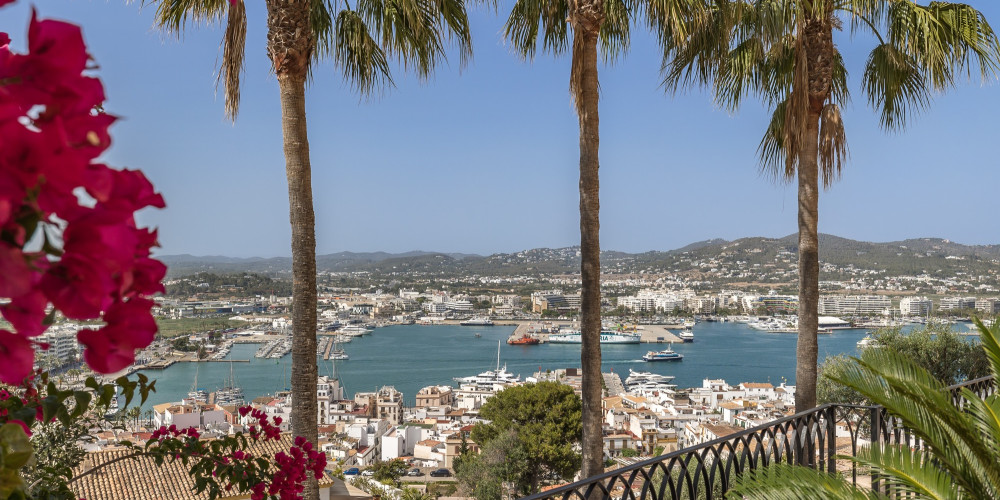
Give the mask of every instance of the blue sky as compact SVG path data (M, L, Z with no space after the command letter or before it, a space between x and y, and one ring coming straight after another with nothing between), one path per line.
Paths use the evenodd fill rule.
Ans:
M461 70L455 56L426 83L397 70L395 88L375 100L359 100L329 61L318 65L307 96L319 252L431 250L482 254L578 244L578 129L568 90L569 56L539 55L533 63L520 61L501 41L501 18L484 9L471 10L475 59ZM276 79L270 74L265 48L265 11L262 0L249 0L248 56L240 116L235 126L224 119L222 97L213 89L222 30L219 26L191 26L180 39L152 28L152 11L121 0L36 2L40 16L79 22L109 95L106 110L123 118L112 130L114 143L105 159L111 165L142 169L165 196L167 209L142 212L139 222L160 228L161 254L272 256L289 254L288 210ZM707 94L697 90L667 96L660 87L660 59L654 38L637 28L628 58L601 69L601 247L631 252L673 249L702 239L789 235L796 231L796 188L760 176L755 152L769 115L760 104L750 101L735 115L716 108ZM847 60L854 100L844 113L851 156L840 181L821 195L820 232L876 242L934 235L967 244L999 243L1000 219L997 215L1000 85L973 80L936 99L902 134L884 134L860 91L858 77L872 40L841 34L837 41ZM16 50L23 50L30 3L23 0L0 11L0 31L10 32ZM972 2L1000 29L1000 3L978 0Z

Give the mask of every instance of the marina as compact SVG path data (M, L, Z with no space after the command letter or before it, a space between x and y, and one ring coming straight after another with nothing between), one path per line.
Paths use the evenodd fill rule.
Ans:
M497 342L501 341L501 367L505 364L508 372L523 378L537 371L580 366L580 344L509 345L505 342L514 332L515 326L472 327L455 325L408 325L384 327L342 346L351 360L337 363L337 371L349 395L359 391L373 391L384 385L394 386L402 392L408 405L412 405L417 391L431 384L458 385L453 379L496 369ZM602 344L603 371L626 375L631 368L674 377L678 387L700 386L703 378L722 378L734 380L794 384L796 335L756 331L741 322L699 322L692 330L698 341L692 343L675 342L670 348L685 357L681 363L649 363L641 358L653 347L646 344ZM166 369L143 372L157 380L157 393L151 394L147 405L182 400L190 390L197 368L199 386L212 392L223 386L232 368L247 400L290 388L291 360L289 355L277 360L253 358L259 344L234 344L228 356L234 363L176 363ZM857 342L866 336L868 329L837 330L819 337L819 360L838 354L857 355ZM640 325L638 332L645 338L663 337L663 331L659 325ZM329 375L331 363L317 355L321 375Z

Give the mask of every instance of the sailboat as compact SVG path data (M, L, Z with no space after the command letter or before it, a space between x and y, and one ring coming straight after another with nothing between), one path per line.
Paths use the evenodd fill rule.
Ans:
M333 349L330 351L328 359L335 360L346 360L350 358L335 337L333 343L334 341Z
M215 393L215 398L214 403L220 405L232 405L239 406L244 403L244 393L242 389L236 385L232 361L230 361L230 376L225 382L226 385Z
M196 372L192 386L191 391L187 394L187 398L193 400L197 402L207 402L209 395L207 391L203 389L198 387L198 376L200 368L200 365L196 367Z

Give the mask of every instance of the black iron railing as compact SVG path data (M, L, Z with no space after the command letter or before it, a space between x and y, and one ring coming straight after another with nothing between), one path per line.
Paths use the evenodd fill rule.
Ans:
M731 435L588 478L527 497L522 500L606 500L610 499L643 500L716 499L723 498L737 476L745 472L779 462L811 467L823 471L845 473L857 485L860 481L878 489L878 478L858 471L853 462L835 459L836 455L856 455L860 446L870 443L872 435L883 442L918 445L904 426L879 406L827 404L822 406ZM962 388L968 389L982 398L998 391L994 377L986 377L949 387L956 406L963 407Z

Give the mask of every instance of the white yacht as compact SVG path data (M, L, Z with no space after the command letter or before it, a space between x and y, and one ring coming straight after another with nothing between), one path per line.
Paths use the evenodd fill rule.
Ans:
M337 330L339 334L349 336L361 336L366 335L371 333L373 331L359 324L352 324L344 326Z
M868 348L876 348L881 346L875 338L871 335L867 335L856 344L859 349Z
M498 340L497 366L495 370L490 370L473 376L453 378L462 385L474 385L476 390L485 391L494 391L506 386L517 384L521 382L520 375L516 376L507 370L506 363L502 368L500 365L500 348L501 342Z
M694 342L694 333L690 330L685 330L676 335L685 343L689 343Z

